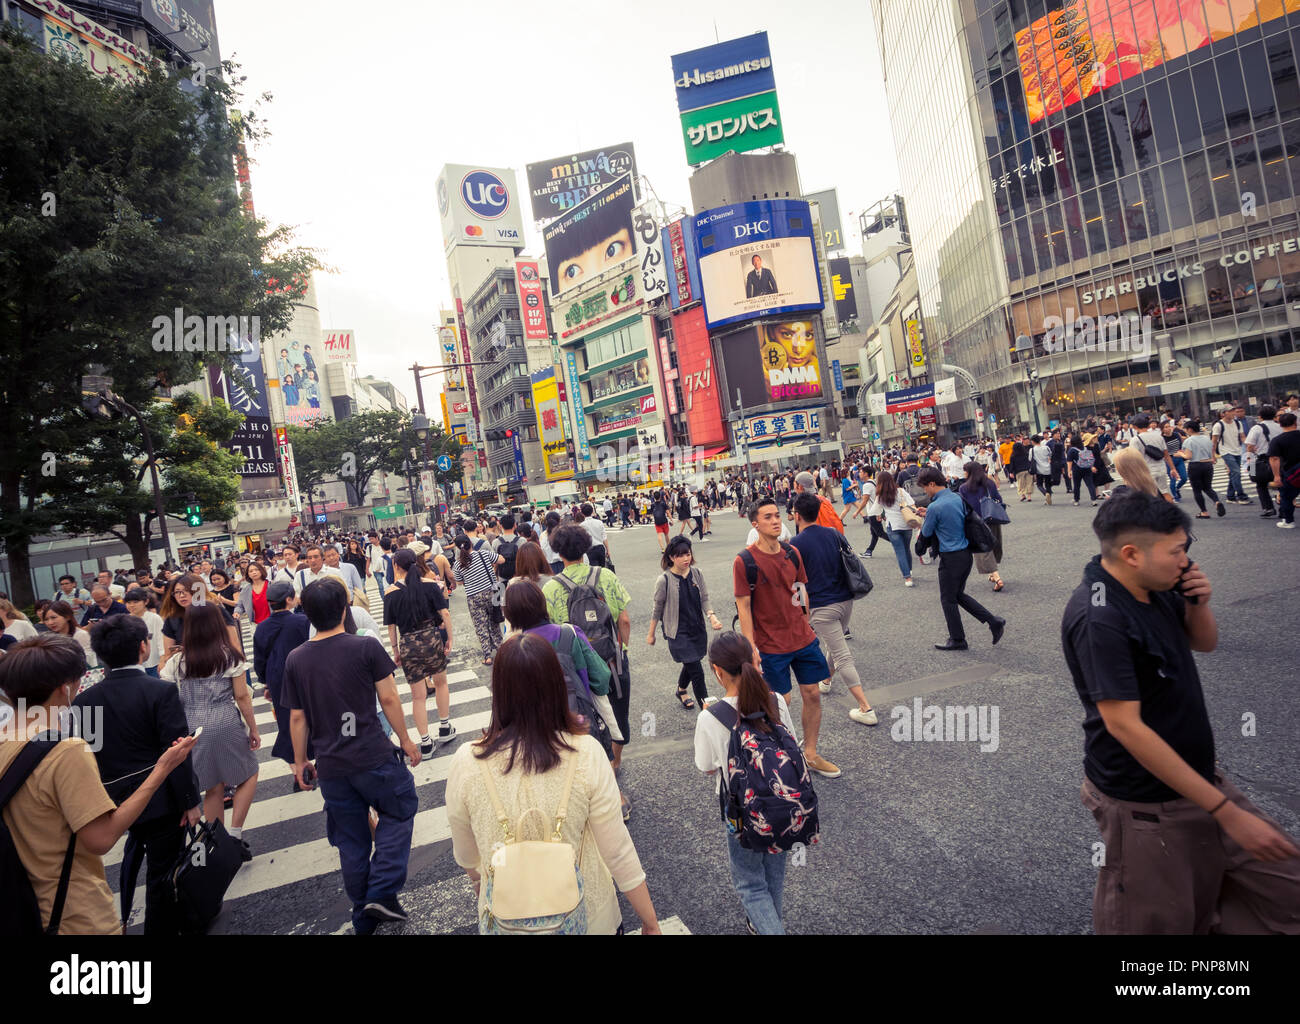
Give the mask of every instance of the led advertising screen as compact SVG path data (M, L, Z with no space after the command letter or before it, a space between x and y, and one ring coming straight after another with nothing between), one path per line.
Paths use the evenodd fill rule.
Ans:
M741 401L748 410L794 402L824 402L823 372L818 351L817 319L783 321L766 321L718 339L718 346L725 370L728 405L734 403L735 393L739 389Z
M719 402L719 387L714 369L712 347L705 323L702 307L698 307L673 315L673 331L676 343L679 379L685 406L685 414L692 444L697 446L726 443L727 438L726 426Z
M740 203L701 212L694 219L694 237L707 322L710 329L738 321L791 312L823 309L824 302L815 254L813 225L807 201L772 200Z
M1270 21L1299 6L1292 0L1256 4L1248 2L1184 0L1073 0L1016 33L1016 43L1030 123L1039 121L1103 89L1245 29Z
M552 301L571 289L585 285L634 257L633 228L634 189L631 175L624 175L597 194L553 221L542 231L549 269Z

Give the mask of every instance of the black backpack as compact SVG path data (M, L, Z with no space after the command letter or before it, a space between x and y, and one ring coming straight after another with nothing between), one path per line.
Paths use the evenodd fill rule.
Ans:
M497 567L497 571L500 578L507 581L513 578L515 574L515 565L518 546L516 541L504 541L498 545L496 553L505 559L504 563Z
M0 934L10 936L57 935L69 885L77 838L74 831L65 854L49 924L42 928L39 903L26 869L19 856L10 831L0 815ZM31 740L24 746L0 780L0 812L22 787L41 762L58 745L59 739Z

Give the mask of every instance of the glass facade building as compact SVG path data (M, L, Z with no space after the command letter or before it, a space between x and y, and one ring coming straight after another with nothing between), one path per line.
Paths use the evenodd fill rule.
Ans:
M931 360L956 364L974 373L1002 430L1067 422L1099 413L1162 409L1206 416L1214 402L1237 400L1256 405L1300 387L1300 97L1300 0L957 0L929 8L899 0L876 0L874 7ZM944 409L951 430L961 433L975 410L968 401Z

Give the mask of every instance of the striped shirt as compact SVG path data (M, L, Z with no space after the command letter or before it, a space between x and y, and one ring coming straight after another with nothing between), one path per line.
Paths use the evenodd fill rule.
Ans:
M457 580L464 586L467 598L492 589L496 587L495 558L490 554L490 549L485 548L471 552L471 560L468 568L462 570L460 553L458 552L454 562L454 573Z

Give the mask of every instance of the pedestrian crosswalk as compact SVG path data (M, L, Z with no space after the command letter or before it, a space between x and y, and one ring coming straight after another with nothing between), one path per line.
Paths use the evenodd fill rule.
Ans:
M278 729L271 704L259 682L254 688L254 710L260 737L258 787L242 832L254 856L241 868L226 894L227 912L245 900L267 900L270 908L276 890L305 883L317 885L338 918L329 922L326 932L338 930L348 919L346 908L335 896L342 890L338 853L327 841L323 800L318 790L295 792L291 765L270 754ZM452 752L465 737L477 737L490 721L489 667L483 666L464 604L452 600L453 628L457 643L448 666L452 724L457 738L412 769L419 802L412 841L412 853L450 839L444 796ZM110 887L117 893L125 838L103 857ZM141 877L127 922L128 928L143 925L145 890ZM406 720L411 723L412 696L400 667L394 675ZM241 626L245 652L251 661L252 625L245 621ZM382 621L382 599L371 589L370 608L377 621ZM438 729L433 692L428 693L430 727ZM381 631L380 642L392 656L387 629ZM274 922L266 920L267 931L279 931Z

